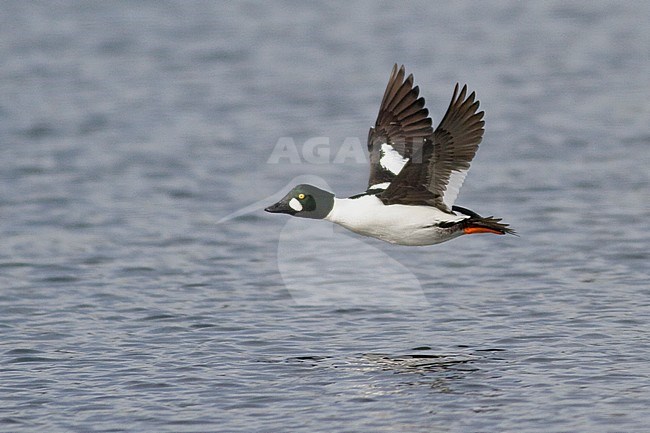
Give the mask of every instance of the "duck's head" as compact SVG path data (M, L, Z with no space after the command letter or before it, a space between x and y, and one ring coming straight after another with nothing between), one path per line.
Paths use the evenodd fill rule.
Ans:
M265 211L272 213L285 213L294 216L306 218L321 219L325 218L330 212L334 205L334 194L311 185L305 184L300 184L292 189L286 196L276 203L266 208Z

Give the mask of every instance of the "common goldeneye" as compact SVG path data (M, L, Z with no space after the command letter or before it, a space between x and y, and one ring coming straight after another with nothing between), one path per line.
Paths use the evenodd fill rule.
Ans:
M396 244L415 246L430 245L446 241L465 234L483 233L504 234L516 234L496 217L482 217L473 211L453 205L484 133L483 111L477 112L479 104L473 91L468 97L466 84L460 91L457 83L447 111L435 132L423 97L419 97L419 88L413 85L412 73L405 79L405 69L394 64L374 128L370 128L368 139L370 162L370 174L367 191L347 198L336 198L334 194L311 185L301 184L295 187L280 201L266 208L266 212L287 214L298 217L329 220L359 234Z

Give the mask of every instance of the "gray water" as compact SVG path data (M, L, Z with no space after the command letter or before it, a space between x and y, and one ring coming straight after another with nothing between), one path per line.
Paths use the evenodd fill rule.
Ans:
M499 432L643 432L650 423L649 167L650 163L650 2L569 1L505 2L356 2L4 1L0 15L0 430L14 432L94 431ZM342 197L360 192L366 186L368 167L356 157L334 161L345 143L365 142L393 62L404 63L422 89L435 122L440 120L457 80L476 90L486 115L486 136L457 202L482 214L503 217L521 237L468 236L429 248L401 247L363 238L320 221L294 219L261 211L298 178L325 184ZM271 160L281 139L294 141L298 155ZM316 136L329 140L311 153L305 143Z

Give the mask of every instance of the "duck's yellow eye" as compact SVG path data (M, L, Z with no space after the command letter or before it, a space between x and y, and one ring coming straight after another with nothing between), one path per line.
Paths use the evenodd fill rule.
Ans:
M305 198L305 194L301 193L299 195L298 193L298 198L299 200L303 200Z

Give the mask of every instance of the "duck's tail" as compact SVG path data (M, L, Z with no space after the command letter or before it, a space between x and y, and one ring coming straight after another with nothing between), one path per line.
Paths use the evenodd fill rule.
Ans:
M453 206L452 210L469 216L470 217L462 222L462 227L465 234L486 233L491 233L501 235L509 234L517 236L516 232L507 225L509 224L501 223L501 218L487 217L483 217L468 209L457 206Z

